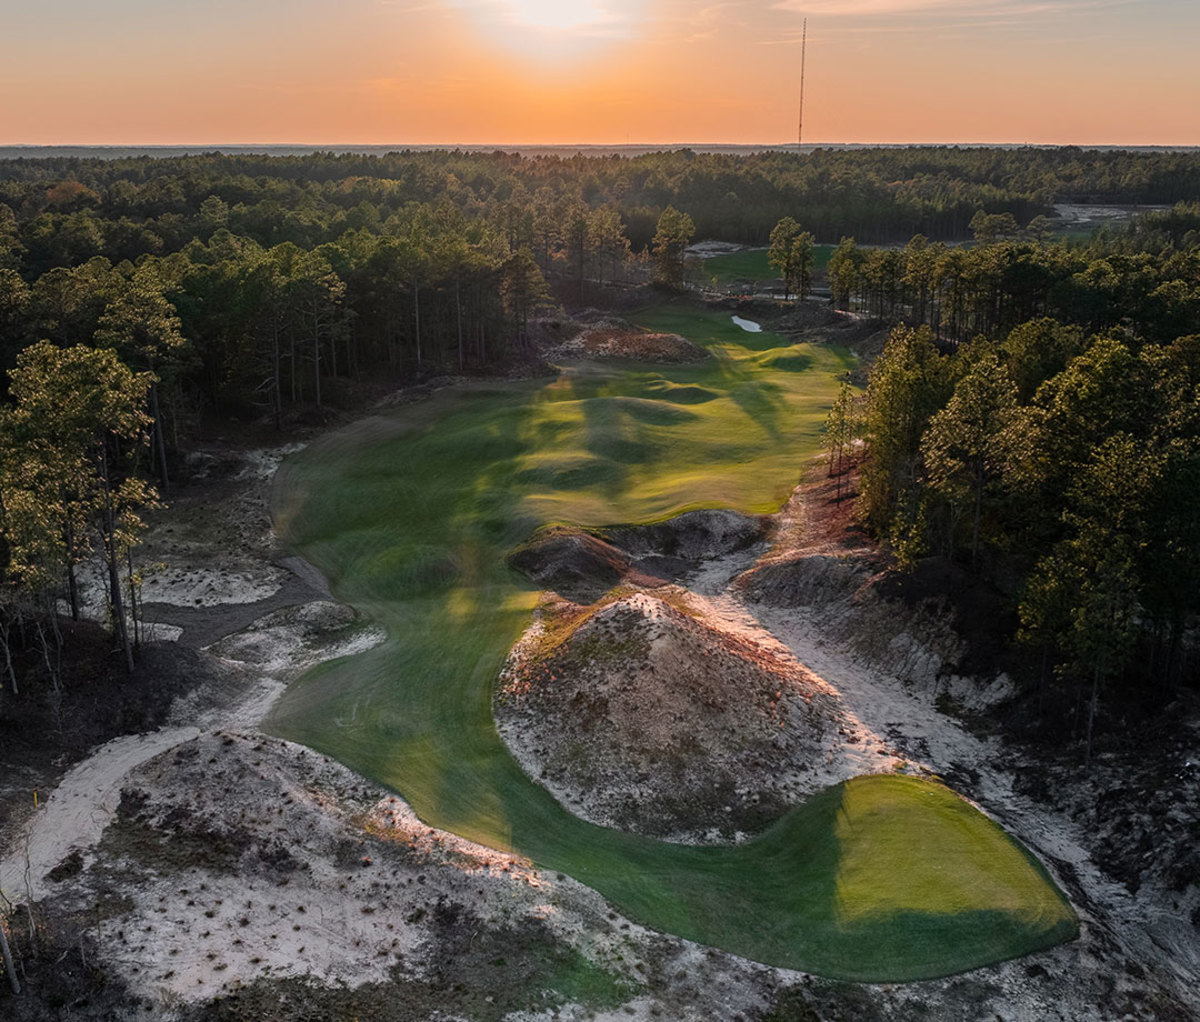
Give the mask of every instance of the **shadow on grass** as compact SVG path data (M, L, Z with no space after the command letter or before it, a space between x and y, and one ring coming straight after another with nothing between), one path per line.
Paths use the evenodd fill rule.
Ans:
M788 417L788 407L779 385L763 378L760 372L741 361L720 355L717 360L717 367L714 371L718 384L741 411L763 430L772 441L779 440L785 430L785 421Z
M285 533L327 574L336 593L385 627L390 641L365 655L319 667L292 685L271 715L270 730L323 751L403 794L423 820L493 847L517 851L592 886L638 922L763 961L839 977L902 981L958 971L1053 944L1073 932L1073 913L1028 857L983 816L937 787L908 779L865 778L818 793L753 841L730 847L694 847L666 844L592 825L574 816L522 772L499 738L491 719L490 692L508 650L525 626L537 595L504 565L504 553L527 537L535 524L521 511L527 492L519 478L547 435L579 437L586 460L567 471L596 471L592 459L613 468L580 488L621 497L632 472L670 463L670 427L631 413L619 393L645 384L624 376L624 386L596 375L542 388L444 399L434 409L418 409L408 425L365 423L311 449L287 474L301 504L280 505ZM770 435L786 411L777 386L727 361L705 370ZM548 427L541 417L562 401L574 402ZM674 380L699 380L698 370L680 368Z
M809 371L814 366L814 360L811 355L801 354L794 354L790 355L779 355L764 361L764 367L771 368L793 373L801 373Z

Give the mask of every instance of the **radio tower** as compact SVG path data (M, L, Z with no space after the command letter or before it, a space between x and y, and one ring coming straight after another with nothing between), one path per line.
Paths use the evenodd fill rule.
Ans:
M802 151L804 94L806 47L807 21L806 17L803 22L802 39L801 73L800 80L799 114L798 127L798 152Z

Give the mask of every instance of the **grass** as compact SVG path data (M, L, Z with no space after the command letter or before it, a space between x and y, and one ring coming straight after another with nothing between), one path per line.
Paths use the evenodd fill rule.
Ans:
M505 566L504 555L545 522L595 526L655 520L698 506L728 506L754 512L774 511L792 490L799 466L815 453L822 421L850 355L741 331L724 315L670 303L642 314L642 326L682 333L714 353L708 362L683 366L580 364L555 380L460 387L330 435L286 463L277 480L276 527L329 577L336 594L384 626L390 639L367 654L317 667L289 689L268 722L274 732L326 752L404 795L424 821L577 877L640 922L764 961L839 977L903 980L950 973L1056 943L1075 933L1075 914L1033 861L989 821L943 788L907 779L866 778L819 795L754 841L732 848L688 848L608 830L578 820L524 775L495 732L490 710L490 689L508 649L526 625L537 595Z
M745 282L767 283L780 282L779 272L768 261L766 248L744 250L705 259L701 278L708 283L715 277L718 287L723 289ZM814 270L820 272L826 270L835 245L815 245L814 250Z

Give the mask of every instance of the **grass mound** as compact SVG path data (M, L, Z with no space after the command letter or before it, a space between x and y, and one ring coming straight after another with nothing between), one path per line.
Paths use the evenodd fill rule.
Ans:
M721 396L718 392L700 386L690 385L676 385L662 379L653 381L647 385L644 396L679 404L702 404L716 399Z
M776 369L788 372L805 372L812 368L812 359L806 355L780 355L773 357L770 361L770 367Z
M555 526L538 531L533 538L508 556L508 564L544 589L552 590L577 603L592 603L617 584L628 573L630 565L627 554L596 536L579 529Z
M792 875L776 872L764 876L762 886L780 918L807 920L803 935L789 922L804 969L866 982L929 978L952 973L982 962L994 962L1074 938L1079 931L1075 915L1037 862L1000 828L951 791L936 783L895 775L874 775L855 779L826 790L780 821L753 854L762 861L804 861L803 869ZM762 945L769 943L772 926L764 926Z
M799 467L816 452L821 425L850 356L827 347L798 350L771 333L745 334L723 315L673 303L639 316L639 326L654 332L682 334L714 356L697 363L643 367L592 363L572 368L556 380L459 387L332 434L287 462L277 477L274 511L277 530L325 573L339 599L354 605L387 631L390 641L362 655L320 666L290 687L267 724L278 734L321 750L403 794L424 821L493 847L515 850L587 883L644 923L769 962L841 976L904 980L964 969L1053 944L1075 932L1071 908L1028 858L984 817L938 788L901 783L891 801L903 809L853 814L858 829L839 837L825 833L839 818L835 793L793 811L757 841L726 849L673 846L589 824L573 815L528 778L505 748L491 718L490 688L538 599L505 563L505 555L546 522L570 522L593 529L615 522L654 522L697 507L735 507L751 513L773 512L790 493ZM881 898L887 874L900 883L896 817L937 806L922 846L931 870L999 878L993 884L971 881L955 899L918 906L916 896ZM689 419L643 415L647 387L700 387L719 396L688 407ZM529 470L587 458L602 469L561 490ZM878 884L841 853L854 842L886 851ZM787 374L763 366L772 353L813 357L811 371ZM433 582L414 590L412 560L437 568ZM916 839L925 830L918 821L902 832ZM838 910L840 884L853 896Z

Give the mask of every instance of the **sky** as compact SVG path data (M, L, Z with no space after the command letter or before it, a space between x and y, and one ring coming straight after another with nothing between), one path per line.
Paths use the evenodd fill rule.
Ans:
M798 133L802 28L807 18L803 141L809 143L982 143L1112 145L1200 145L1200 2L1191 0L491 0L0 0L5 59L0 63L0 144L614 145L796 142Z

